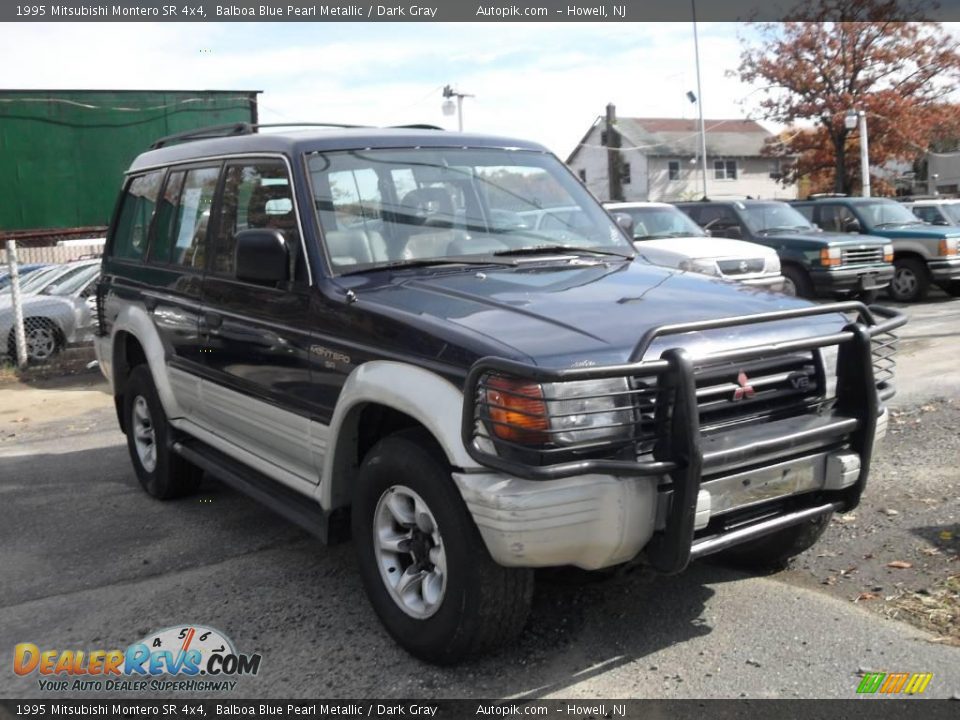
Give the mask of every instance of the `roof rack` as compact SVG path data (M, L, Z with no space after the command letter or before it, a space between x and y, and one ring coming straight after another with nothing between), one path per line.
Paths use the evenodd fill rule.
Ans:
M149 149L158 149L174 143L243 135L255 134L262 128L305 127L318 127L339 128L344 129L373 127L361 125L336 123L307 122L299 123L258 123L239 122L227 124L203 127L162 137L152 143ZM427 124L408 124L404 125L389 126L395 129L416 129L443 130L443 128Z

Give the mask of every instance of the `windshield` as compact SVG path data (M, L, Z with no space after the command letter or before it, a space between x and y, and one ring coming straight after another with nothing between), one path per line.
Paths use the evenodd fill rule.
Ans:
M919 220L908 208L895 201L878 200L873 202L859 203L856 206L868 225L874 227L913 225L923 225L923 221Z
M634 221L633 234L634 240L641 240L676 237L705 237L706 233L688 215L673 207L665 207L653 206L650 207L610 208L611 213L624 213L630 216Z
M545 153L496 149L420 148L416 149L376 149L311 153L307 156L316 210L332 265L337 272L356 272L386 266L475 262L506 252L513 255L550 248L579 250L589 254L611 253L633 257L634 251L622 232L579 182L552 156Z
M20 277L20 293L28 293L36 291L40 289L64 271L63 266L57 265L40 269ZM12 292L12 288L8 285L1 292L8 294Z
M940 206L940 208L943 213L953 225L960 225L960 203L948 203Z
M805 217L794 208L784 203L772 202L746 205L742 212L748 228L754 232L784 231L791 230L802 231L815 229Z
M53 284L46 288L47 294L59 296L67 296L75 293L83 289L90 280L98 274L100 268L100 264L90 264L80 266L69 273L62 276Z

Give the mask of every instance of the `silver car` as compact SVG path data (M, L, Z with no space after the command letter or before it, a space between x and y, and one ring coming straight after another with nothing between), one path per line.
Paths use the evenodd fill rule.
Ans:
M91 339L95 289L101 263L97 260L56 266L55 270L38 271L24 283L22 307L28 360L32 362L42 362L52 357L69 344ZM0 301L0 338L6 338L6 347L0 346L0 353L4 348L10 357L15 357L14 309L8 293Z

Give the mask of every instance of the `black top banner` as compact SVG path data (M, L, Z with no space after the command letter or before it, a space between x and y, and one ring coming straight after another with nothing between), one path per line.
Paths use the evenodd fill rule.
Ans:
M0 7L0 21L11 22L327 22L336 21L359 22L615 22L690 21L695 14L699 21L772 21L795 20L813 21L920 20L960 20L960 0L816 0L809 2L785 0L629 0L606 2L598 0L433 0L372 3L366 1L316 2L308 0L237 0L213 2L209 0L125 0L119 3L61 0L54 2L3 3Z

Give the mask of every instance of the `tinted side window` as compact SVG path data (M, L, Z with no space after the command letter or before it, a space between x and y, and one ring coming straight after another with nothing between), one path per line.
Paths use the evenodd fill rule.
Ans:
M151 262L169 263L174 242L178 207L184 179L186 172L181 170L170 172L162 195L159 200L154 227L154 231L149 258Z
M146 251L150 224L153 216L161 181L163 177L163 171L157 171L134 178L127 187L114 230L112 245L112 253L114 257L137 260L142 259Z
M845 233L849 231L853 223L856 223L856 217L850 209L842 205L829 204L831 205L821 205L818 226L825 231Z
M283 234L294 259L301 244L292 198L292 190L284 163L278 160L262 160L246 164L228 166L225 180L213 260L213 272L233 276L235 271L236 232L247 229L270 228L280 230Z
M726 207L718 206L701 207L700 215L696 221L705 228L708 224L712 228L725 228L740 224L733 212Z
M808 221L813 222L814 209L813 206L806 205L808 206L793 206L796 210L804 216Z
M206 236L213 199L219 175L219 167L189 169L185 177L176 214L175 242L171 262L196 269L204 269Z
M937 208L930 206L915 206L911 209L915 215L922 220L929 223L935 223L942 220L939 210Z

